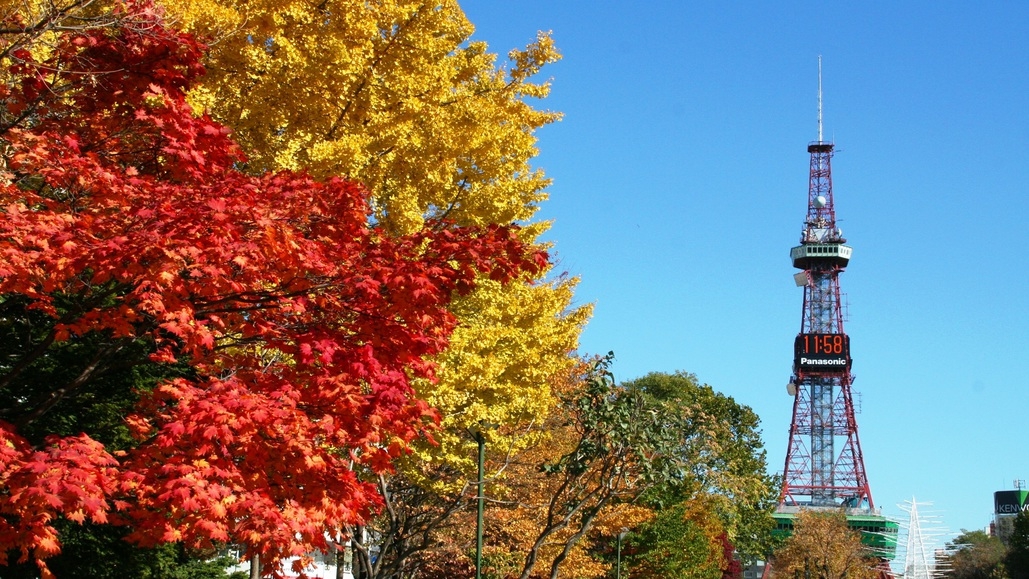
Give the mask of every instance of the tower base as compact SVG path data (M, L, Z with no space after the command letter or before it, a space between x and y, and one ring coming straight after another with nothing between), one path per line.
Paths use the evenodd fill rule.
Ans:
M899 526L897 522L882 516L880 512L869 509L844 509L849 527L860 532L863 544L877 557L887 562L895 558L898 540ZM837 510L830 507L779 506L773 516L776 522L776 527L773 531L773 536L784 539L788 538L792 533L796 516L802 509L821 510Z

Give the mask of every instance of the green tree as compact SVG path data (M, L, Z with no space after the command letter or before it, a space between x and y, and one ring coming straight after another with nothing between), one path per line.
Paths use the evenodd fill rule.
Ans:
M998 537L992 536L981 530L969 531L963 529L961 534L947 544L948 549L954 553L950 556L950 567L945 576L949 579L1006 579L1008 575L1005 569L1004 560L1008 550Z
M555 391L561 392L561 405L540 423L547 437L531 448L507 459L503 479L491 487L497 502L491 509L490 545L503 545L504 553L525 553L520 575L524 579L541 576L556 577L573 569L575 577L600 577L615 566L615 540L623 527L631 530L632 552L637 556L633 576L645 571L660 574L694 568L703 560L705 568L719 575L726 564L725 542L757 534L774 507L775 487L766 475L757 417L748 409L700 382L691 374L657 374L618 385L608 369L610 358L598 361ZM501 571L516 577L516 562ZM655 516L661 519L650 526L645 522Z
M775 523L772 517L777 500L777 480L767 474L766 455L762 444L759 418L752 409L700 382L694 374L679 371L673 374L653 373L622 384L626 390L638 392L647 399L650 406L669 408L678 415L678 420L699 425L703 438L684 437L680 441L682 454L688 469L684 476L671 478L656 486L644 496L644 503L659 511L680 503L702 499L720 520L730 541L744 560L758 559L768 552L770 532Z
M1014 522L1013 530L1008 542L1008 552L1005 560L1005 564L1011 579L1029 579L1029 513L1023 510L1019 513Z
M542 555L555 545L559 547L555 554L545 556L550 560L550 578L556 579L564 562L579 543L587 535L602 513L620 503L633 503L650 488L671 479L686 476L689 456L681 452L684 440L696 440L703 436L703 425L688 421L671 406L653 404L654 400L640 390L617 386L609 369L613 354L593 364L580 388L564 394L561 408L550 419L557 418L564 436L561 455L545 460L536 467L544 477L542 518L524 562L520 579L530 579Z
M721 539L725 534L713 511L698 501L679 503L657 512L656 517L628 536L626 564L629 576L639 578L684 579L721 579L726 562Z
M59 579L214 579L241 578L244 574L237 572L230 576L225 569L235 562L227 557L219 557L214 553L203 553L191 551L178 544L167 544L152 548L142 548L125 541L128 530L108 525L85 524L79 525L62 520L57 523L62 543L62 552L47 561L50 571ZM38 579L41 570L32 561L19 564L15 563L1 569L3 579Z

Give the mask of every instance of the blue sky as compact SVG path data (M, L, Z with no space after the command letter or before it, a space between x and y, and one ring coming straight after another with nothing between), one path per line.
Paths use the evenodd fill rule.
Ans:
M541 130L537 165L555 180L539 217L551 220L558 268L581 278L576 298L597 308L581 342L583 353L615 352L618 379L685 369L760 414L770 470L782 470L792 407L785 388L791 370L793 338L799 330L802 291L793 284L789 249L797 244L807 201L808 143L817 139L817 58L823 58L825 139L836 142L833 173L837 218L855 254L840 283L847 298L860 438L875 504L887 515L904 516L897 503L928 500L950 530L985 528L992 517L992 493L1029 477L1026 452L1029 373L1029 7L1027 2L714 2L570 0L461 0L478 38L503 55L534 40L537 30L551 30L564 59L543 72L553 79L553 94L539 105L565 113L564 121Z

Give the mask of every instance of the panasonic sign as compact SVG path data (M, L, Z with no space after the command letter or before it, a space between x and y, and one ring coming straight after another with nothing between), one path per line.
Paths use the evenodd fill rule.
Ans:
M811 358L801 357L800 362L801 366L807 367L814 366L844 366L848 363L846 359L834 358Z

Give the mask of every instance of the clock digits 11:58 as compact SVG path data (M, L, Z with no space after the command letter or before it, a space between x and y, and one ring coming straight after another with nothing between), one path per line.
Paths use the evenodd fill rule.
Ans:
M795 367L799 370L804 370L822 372L845 371L850 365L850 350L849 335L836 333L803 333L798 335L795 341Z

